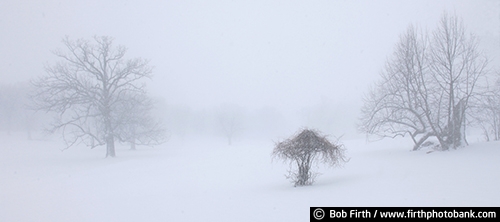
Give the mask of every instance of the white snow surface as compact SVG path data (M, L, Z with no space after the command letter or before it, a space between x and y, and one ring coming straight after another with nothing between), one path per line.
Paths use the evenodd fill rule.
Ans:
M284 177L289 165L270 157L274 145L274 141L241 139L228 146L224 138L172 138L167 143L153 148L143 147L133 151L124 146L117 147L117 158L104 158L104 148L89 149L80 145L61 152L63 145L57 140L26 140L17 135L3 136L0 152L0 221L218 221L309 221L309 207L319 207L422 206L500 206L500 142L478 142L457 150L443 152L411 151L411 143L404 138L400 140L385 140L368 143L361 139L344 141L350 161L342 168L328 168L320 165L314 170L321 173L312 186L295 187Z

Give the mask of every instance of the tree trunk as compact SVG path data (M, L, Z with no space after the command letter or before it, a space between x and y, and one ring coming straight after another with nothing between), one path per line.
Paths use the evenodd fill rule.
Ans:
M132 133L131 131L131 138L129 139L130 147L131 150L136 150L136 128L134 124L131 129Z
M448 140L445 135L444 137L442 134L438 134L440 135L436 135L437 140L438 139L441 149L442 150L448 150L449 148Z
M463 99L458 102L458 104L453 107L452 126L452 131L450 137L452 138L451 145L452 143L454 149L463 146L467 144L465 136L465 103Z
M309 171L310 169L310 162L309 164L308 160L302 160L302 162L298 163L298 170L299 170L296 181L295 186L301 186L308 185L310 181L311 180Z
M134 136L131 140L130 138L130 149L132 150L136 150L136 144Z
M422 144L432 135L431 133L427 133L427 134L418 140L418 142L416 142L414 146L412 151L416 151L420 149ZM415 139L414 142L416 141Z
M296 185L301 186L305 186L308 179L308 175L306 167L302 164L301 165L299 168L299 172L298 179L296 183Z
M114 139L113 135L109 135L106 140L106 144L107 148L106 157L111 156L109 157L114 157L116 156L115 152Z

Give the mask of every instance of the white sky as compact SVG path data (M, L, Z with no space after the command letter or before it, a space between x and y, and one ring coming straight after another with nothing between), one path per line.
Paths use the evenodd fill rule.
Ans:
M53 62L55 58L50 51L62 47L61 40L66 34L72 38L89 38L94 35L107 35L115 37L115 44L122 44L129 48L128 56L150 59L156 76L149 85L152 92L164 96L168 103L183 104L194 107L210 107L225 103L236 103L246 108L257 108L267 106L292 109L314 105L326 101L333 104L352 104L357 110L363 94L369 85L377 79L386 59L390 54L399 36L411 22L430 29L436 24L442 12L447 11L463 17L470 30L482 35L499 37L500 2L492 0L448 1L425 0L409 1L256 1L111 1L1 0L0 8L0 83L25 81L35 76L44 74L43 65Z

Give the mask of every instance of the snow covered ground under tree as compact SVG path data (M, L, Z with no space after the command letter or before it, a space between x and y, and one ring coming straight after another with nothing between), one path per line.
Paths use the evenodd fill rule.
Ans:
M409 151L412 147L408 138L367 143L363 139L342 141L351 160L342 168L329 168L321 166L314 169L321 173L312 186L294 187L284 176L289 166L270 157L274 144L272 140L259 140L241 139L228 146L224 138L171 138L167 143L153 148L143 147L133 151L126 146L117 147L117 158L104 158L105 152L104 148L89 149L83 146L73 147L61 153L63 146L59 139L35 140L25 140L25 136L13 133L9 136L3 134L0 149L0 221L235 221L308 221L310 206L336 207L364 206L500 206L500 142L472 142L470 146L452 151L443 152Z

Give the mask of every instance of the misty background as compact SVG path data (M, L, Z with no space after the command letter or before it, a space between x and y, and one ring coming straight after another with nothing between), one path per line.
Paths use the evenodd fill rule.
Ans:
M182 137L189 135L212 135L224 137L228 127L234 127L234 139L245 136L272 139L289 135L299 127L313 127L331 135L347 138L360 137L356 130L356 124L364 93L377 79L400 36L410 24L416 24L426 31L434 28L443 12L453 13L462 18L468 30L479 37L480 47L490 59L490 70L497 70L500 45L500 1L491 0L473 1L236 1L57 1L23 1L5 0L0 2L0 71L1 127L4 131L23 130L30 132L41 127L46 119L42 113L34 115L25 109L26 99L23 95L28 91L30 79L45 74L44 66L55 62L56 58L51 51L64 48L61 41L64 36L88 39L95 35L113 36L116 44L128 47L127 58L141 57L150 60L154 75L148 86L151 95L157 102L157 115L162 116L171 135Z

